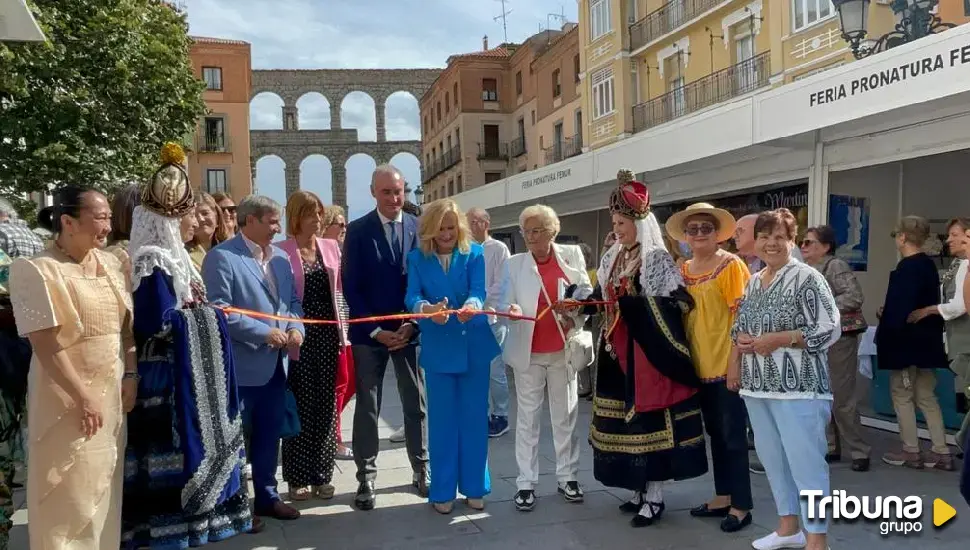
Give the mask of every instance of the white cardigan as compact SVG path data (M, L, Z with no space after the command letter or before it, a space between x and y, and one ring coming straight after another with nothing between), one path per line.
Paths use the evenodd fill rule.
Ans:
M542 282L533 254L526 252L511 256L507 261L507 267L504 274L506 280L503 285L504 293L496 310L507 312L512 303L519 305L524 316L535 317ZM529 368L532 351L532 342L535 322L520 320L508 320L509 329L503 351L503 360L514 369L523 370ZM587 297L593 292L582 252L578 246L553 244L554 257L568 280L567 285L578 284L574 297L580 299ZM572 316L574 323L573 332L582 329L588 316L577 314ZM550 299L554 301L559 297L550 295Z

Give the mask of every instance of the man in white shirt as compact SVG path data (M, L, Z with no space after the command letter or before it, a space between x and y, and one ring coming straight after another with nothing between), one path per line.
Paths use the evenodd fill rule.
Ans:
M490 218L488 212L480 208L472 208L466 214L471 231L475 240L483 246L486 265L486 284L487 290L485 308L494 310L503 293L502 285L504 280L503 270L507 269L506 263L511 254L505 244L489 236ZM510 398L506 367L501 354L493 360L491 367L490 399L491 413L489 420L489 437L499 437L509 431L508 414ZM504 320L492 315L490 322L499 346L503 346L508 328Z

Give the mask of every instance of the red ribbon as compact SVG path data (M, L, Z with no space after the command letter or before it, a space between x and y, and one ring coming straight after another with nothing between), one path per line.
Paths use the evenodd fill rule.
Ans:
M222 306L212 306L223 311L227 314L234 313L244 315L249 317L280 321L296 321L306 324L339 324L338 320L314 319L297 318L281 316L230 306ZM446 313L450 315L457 314L462 310L450 309L435 313L404 313L348 319L349 324L378 322L396 320L414 320L431 318L442 313ZM490 315L515 320L538 321L553 308L547 307L535 317L494 311L479 310L472 313L476 315ZM591 301L582 303L583 306L592 305L608 305L612 303L608 301Z

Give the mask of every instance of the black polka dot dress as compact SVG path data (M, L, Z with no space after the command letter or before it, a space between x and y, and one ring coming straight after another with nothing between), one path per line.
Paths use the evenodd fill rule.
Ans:
M284 480L293 488L329 484L333 476L336 447L336 413L335 388L338 359L341 345L337 326L330 324L307 324L305 341L300 351L300 359L290 363L288 384L296 399L301 426L300 434L282 442L282 472ZM307 319L337 319L329 275L318 255L316 263L304 265L305 285L302 306Z

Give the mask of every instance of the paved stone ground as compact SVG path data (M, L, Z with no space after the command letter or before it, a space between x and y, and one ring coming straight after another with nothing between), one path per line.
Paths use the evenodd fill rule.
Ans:
M514 432L491 441L490 459L493 487L485 512L473 512L458 503L451 517L438 515L410 489L411 473L403 444L390 444L386 439L403 420L395 385L389 368L384 403L377 508L370 512L357 512L352 505L356 485L353 462L339 462L335 480L337 494L333 500L302 503L303 517L295 522L270 521L265 533L239 537L207 547L216 550L262 550L415 549L428 550L476 547L483 549L529 548L552 549L675 549L712 548L732 550L750 549L750 541L774 529L777 519L766 477L754 475L752 480L755 499L754 524L738 535L722 535L715 520L696 520L686 510L711 496L712 476L667 485L665 491L667 510L662 522L646 529L633 529L616 508L628 494L605 488L592 479L592 450L583 442L581 480L587 492L585 504L567 504L556 493L554 452L547 415L543 422L540 465L539 504L532 513L518 513L510 502L515 491ZM832 466L832 486L855 495L919 495L924 497L924 530L920 535L881 537L877 525L865 523L833 525L829 545L834 549L877 547L905 549L931 545L937 549L966 549L970 534L970 510L959 495L957 473L903 470L887 466L876 460L870 473L853 473L845 462ZM957 509L957 518L939 531L931 527L932 499L943 498ZM10 549L27 550L26 509L17 512ZM895 435L869 430L875 457L893 446ZM578 429L585 430L589 423L591 405L583 400ZM349 441L352 407L344 415L345 436Z

